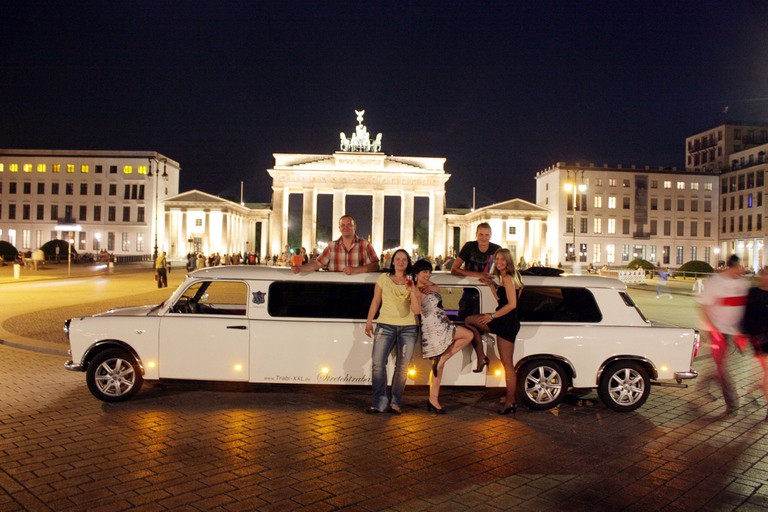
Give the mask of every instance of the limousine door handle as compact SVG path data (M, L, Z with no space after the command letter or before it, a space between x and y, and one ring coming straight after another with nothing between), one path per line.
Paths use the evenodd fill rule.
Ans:
M247 326L241 325L232 325L225 328L229 329L233 329L246 330L247 328Z

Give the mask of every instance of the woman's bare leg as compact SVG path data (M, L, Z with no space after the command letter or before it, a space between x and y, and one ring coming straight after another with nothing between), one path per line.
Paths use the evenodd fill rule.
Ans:
M432 405L441 409L439 402L439 390L445 364L450 358L472 342L473 334L471 330L463 327L458 327L452 343L440 357L437 367L437 378L430 372L431 376L430 379L429 400Z
M506 387L506 399L504 407L508 407L516 403L516 391L517 383L516 374L513 362L514 348L514 343L502 338L497 335L497 345L501 361L504 368Z

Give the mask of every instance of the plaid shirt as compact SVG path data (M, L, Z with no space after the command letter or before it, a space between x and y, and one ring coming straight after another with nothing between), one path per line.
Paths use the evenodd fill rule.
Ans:
M355 237L352 247L349 251L345 248L341 236L339 239L330 243L316 260L321 264L321 268L327 266L328 271L342 271L346 266L356 267L365 266L372 263L378 262L378 258L370 243L363 239Z

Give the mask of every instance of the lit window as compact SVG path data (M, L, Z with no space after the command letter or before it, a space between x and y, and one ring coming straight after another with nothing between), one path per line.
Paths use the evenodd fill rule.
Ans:
M713 189L713 187L712 183L705 183L704 186L704 190L707 191L712 191Z
M677 182L677 189L680 190L685 190L685 183L683 182Z
M124 174L132 174L133 170L133 167L131 166L124 166Z
M616 197L614 196L609 196L608 201L608 208L611 209L615 209L616 207Z
M690 184L690 189L693 190L699 190L699 183L697 182Z
M664 181L664 189L671 189L671 181Z
M52 167L52 172L56 173L60 173L60 167L62 167L58 164L54 164Z
M615 179L609 179L608 182L609 186L614 187L617 185L617 180Z
M601 208L602 206L602 197L600 196L595 196L594 199L594 207L597 208Z
M18 164L10 164L9 168L10 170L10 172L18 172Z
M137 172L139 174L147 175L147 166L139 166Z
M4 172L4 164L2 163L0 163L0 172Z
M600 261L601 255L601 244L598 243L593 245L593 262L597 263L598 262Z
M87 165L81 165L81 173L88 173L89 171L89 166Z
M68 164L67 167L67 173L73 173L75 172L75 168L74 164Z
M46 164L38 164L37 167L37 172L41 173L45 173L46 171Z
M596 234L601 234L602 230L601 223L601 218L595 218L594 221L594 226L593 226L595 235Z
M32 164L24 164L23 167L24 172L27 173L31 173L33 169L33 168Z
M615 246L612 244L608 244L606 248L607 258L607 262L610 263L614 263L615 261Z
M615 234L616 232L616 220L614 219L608 219L608 234Z
M602 186L602 178L595 178L595 186Z

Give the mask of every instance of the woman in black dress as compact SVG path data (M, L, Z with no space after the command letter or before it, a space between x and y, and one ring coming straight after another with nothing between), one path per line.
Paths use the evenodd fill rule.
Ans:
M465 321L465 325L473 331L476 341L480 340L481 336L480 331L496 334L499 353L505 374L506 390L506 398L504 406L497 413L506 415L510 412L515 413L517 409L516 398L516 374L513 361L514 349L514 344L520 325L516 312L518 293L523 287L509 249L500 249L495 252L493 274L499 279L500 285L489 279L480 280L488 285L498 302L496 312L469 316ZM486 358L484 365L488 363Z

